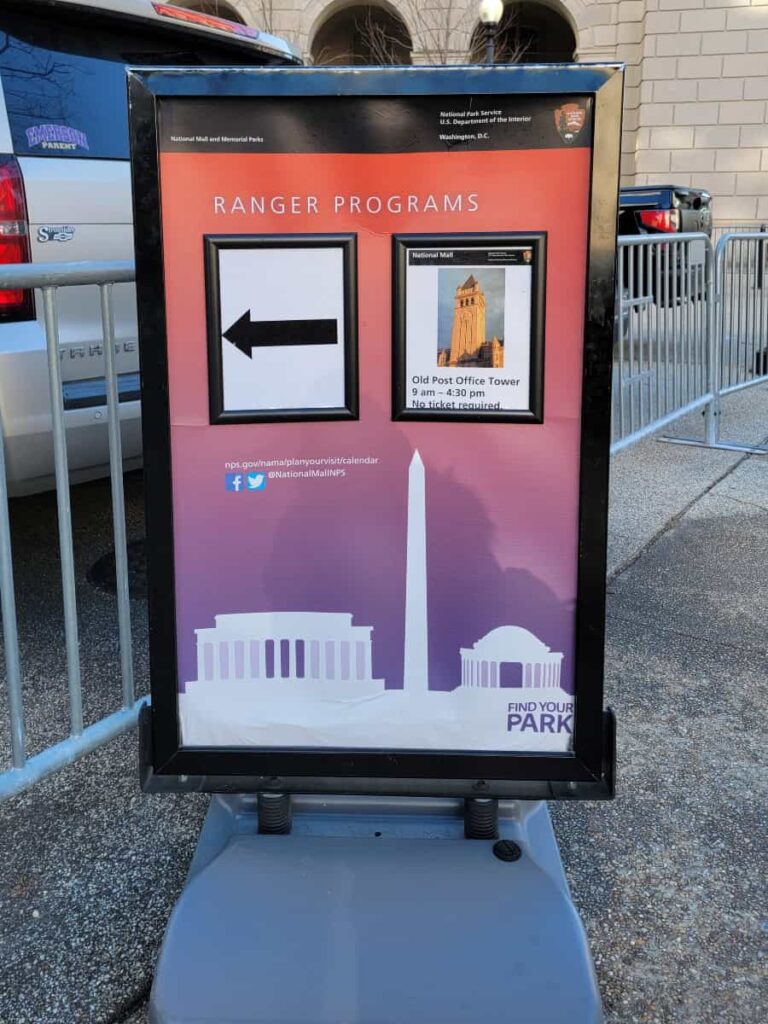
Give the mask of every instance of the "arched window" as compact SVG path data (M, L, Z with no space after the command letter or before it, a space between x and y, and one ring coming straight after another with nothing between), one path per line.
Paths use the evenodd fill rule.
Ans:
M406 25L398 15L382 7L369 5L353 5L337 11L324 22L316 33L311 48L312 63L326 65L390 65L411 63L412 42Z
M543 63L566 62L573 60L576 49L576 39L568 20L560 13L542 3L513 0L506 5L495 36L495 63ZM471 43L471 61L482 64L485 60L485 28L478 24L473 33Z

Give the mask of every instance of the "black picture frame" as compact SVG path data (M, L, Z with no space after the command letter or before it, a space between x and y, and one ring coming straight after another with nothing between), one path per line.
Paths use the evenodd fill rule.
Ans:
M209 412L211 424L244 424L249 423L359 419L357 303L357 254L356 237L353 233L331 234L208 234L203 237L205 269L209 385ZM317 407L274 409L228 410L224 407L223 369L222 365L219 252L229 249L296 249L300 248L341 249L343 257L344 389L344 405L337 407Z
M542 424L544 415L544 381L546 290L546 232L496 232L456 234L405 234L393 236L393 274L392 295L393 339L393 376L392 419L437 422L485 422ZM407 328L408 294L407 284L408 254L411 249L484 249L527 246L533 250L529 353L529 400L527 409L504 411L415 409L408 406L406 396L408 387L407 348Z
M608 486L618 190L623 78L620 64L563 64L424 68L146 69L128 71L138 310L142 378L151 692L152 705L143 711L140 726L141 785L149 791L349 793L532 799L610 798L614 793L615 727L613 714L603 703ZM178 711L173 505L162 227L159 184L159 120L163 104L175 100L263 97L400 97L431 95L449 97L515 95L584 98L591 102L591 164L586 278L581 284L585 297L580 454L576 636L575 724L572 749L562 753L530 753L448 751L181 747Z

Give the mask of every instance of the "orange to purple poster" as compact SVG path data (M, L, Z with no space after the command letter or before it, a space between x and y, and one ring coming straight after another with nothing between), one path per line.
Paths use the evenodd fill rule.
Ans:
M146 758L154 774L280 779L285 788L422 793L516 795L609 795L612 787L612 718L602 705L604 582L619 116L622 77L616 67L529 68L135 72L131 79L148 520L153 706Z

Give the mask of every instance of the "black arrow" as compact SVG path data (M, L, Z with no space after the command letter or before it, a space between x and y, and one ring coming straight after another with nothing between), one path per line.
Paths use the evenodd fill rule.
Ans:
M310 319L275 321L259 320L254 322L250 318L250 312L246 311L228 330L223 333L223 337L251 359L253 348L302 345L331 345L337 343L337 321L333 319Z

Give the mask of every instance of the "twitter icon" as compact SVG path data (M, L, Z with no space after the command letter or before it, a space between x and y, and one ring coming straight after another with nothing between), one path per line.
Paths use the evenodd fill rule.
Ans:
M248 473L246 477L246 485L248 491L261 491L265 489L267 481L267 475L264 473Z

